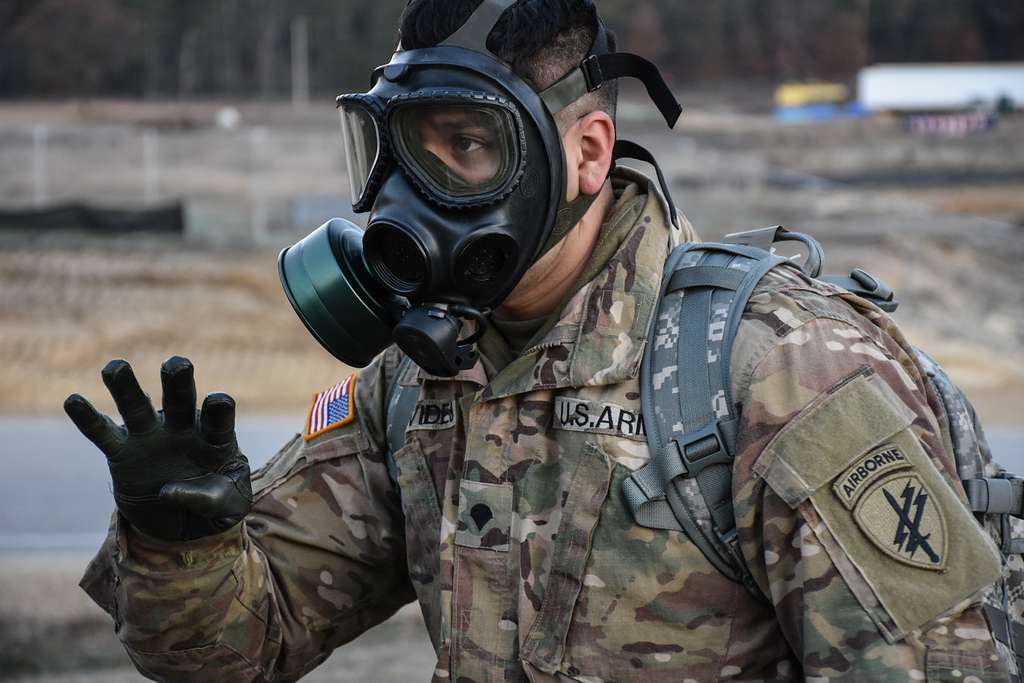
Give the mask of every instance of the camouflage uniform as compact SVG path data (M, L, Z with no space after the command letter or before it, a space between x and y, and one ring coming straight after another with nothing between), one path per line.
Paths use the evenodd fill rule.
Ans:
M562 681L871 680L1005 680L1005 670L976 602L999 568L996 549L956 507L962 493L934 415L939 409L901 335L886 316L828 285L812 282L789 269L768 276L751 301L734 348L734 391L742 421L734 472L735 507L742 546L754 577L771 602L762 602L717 572L682 533L637 527L619 493L623 479L650 459L641 423L638 372L665 258L672 245L663 202L646 180L634 175L629 195L648 195L628 206L633 227L601 273L573 297L544 338L492 379L480 364L452 379L431 378L411 365L399 382L422 386L418 406L396 458L400 491L391 484L385 461L385 395L400 359L393 347L357 376L354 422L306 441L297 436L254 478L255 506L242 526L189 544L156 543L117 523L82 581L86 591L113 616L118 634L140 670L153 677L194 681L296 680L343 644L417 598L438 657L435 682ZM943 525L944 568L938 572L911 565L866 539L832 485L882 442L902 451L933 494Z

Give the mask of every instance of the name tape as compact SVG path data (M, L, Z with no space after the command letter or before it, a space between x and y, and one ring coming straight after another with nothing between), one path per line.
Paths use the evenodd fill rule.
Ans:
M553 427L562 430L613 435L639 441L646 441L646 434L640 411L632 411L615 404L564 397L556 397Z
M421 401L415 407L406 430L443 430L453 428L457 422L457 413L455 399L450 400L429 400Z

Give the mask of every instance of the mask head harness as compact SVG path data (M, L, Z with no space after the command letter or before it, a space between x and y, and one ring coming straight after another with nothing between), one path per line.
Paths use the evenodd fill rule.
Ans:
M450 377L476 363L475 343L485 329L488 313L506 298L529 268L573 229L597 195L566 201L565 154L554 114L611 80L628 76L640 79L670 127L679 119L681 108L654 65L637 55L610 52L607 30L595 12L597 34L588 56L564 77L539 93L487 48L486 41L503 13L517 0L484 0L460 28L437 47L397 51L389 63L375 70L370 92L337 97L355 212L370 212L366 232L344 220L334 219L279 256L279 273L288 298L310 332L328 351L347 364L362 367L393 341L427 373ZM632 156L653 162L653 157L631 143L618 142L615 157ZM473 320L475 331L462 337L465 320Z

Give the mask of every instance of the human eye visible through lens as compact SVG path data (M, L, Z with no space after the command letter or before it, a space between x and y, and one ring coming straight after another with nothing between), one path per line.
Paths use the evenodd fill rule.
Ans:
M475 184L485 183L493 179L499 166L499 159L494 130L481 126L467 116L455 117L449 115L442 117L425 117L420 123L420 136L424 150L436 157L453 173L466 183Z

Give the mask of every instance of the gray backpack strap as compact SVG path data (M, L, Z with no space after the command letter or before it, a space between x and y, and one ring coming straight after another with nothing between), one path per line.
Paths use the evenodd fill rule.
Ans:
M398 487L398 470L394 454L405 445L405 431L411 420L419 394L419 387L401 387L401 380L411 364L411 360L408 356L404 356L397 367L388 388L387 395L386 430L387 449L385 460L390 478L394 485Z
M969 507L999 546L1004 559L1003 577L984 598L983 610L993 636L1009 657L1014 658L1018 674L1011 679L1021 681L1020 672L1024 671L1024 619L1021 602L1024 598L1024 563L1020 557L1024 552L1024 521L1024 481L1000 468L995 462L975 410L961 389L955 385L943 369L925 352L915 349L919 360L946 413L946 423L958 473L967 495Z
M942 403L947 417L949 434L958 473L965 490L971 510L978 516L994 515L1024 518L1024 481L999 468L993 460L990 449L973 405L939 365L926 352L915 348L918 359ZM1024 539L1015 538L1009 533L1001 539L1001 548L1004 554L1024 554Z
M720 573L745 585L755 595L762 596L745 565L737 539L732 500L732 462L734 457L737 421L731 391L729 358L742 315L755 286L769 270L788 261L756 247L737 244L701 244L681 246L670 258L663 281L657 319L650 336L641 371L641 401L652 461L624 482L623 492L638 524L684 531Z

